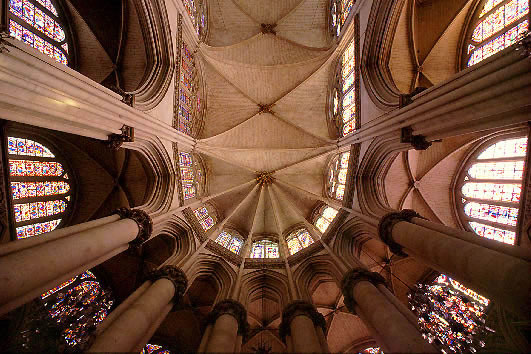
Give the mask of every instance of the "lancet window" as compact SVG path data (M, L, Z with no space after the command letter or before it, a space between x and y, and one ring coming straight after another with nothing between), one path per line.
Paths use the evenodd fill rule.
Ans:
M57 61L66 65L69 63L69 39L66 34L64 22L62 21L55 2L51 0L9 0L9 5L8 18L10 35L15 38L27 44Z
M204 190L205 180L203 163L199 155L186 152L178 152L178 157L183 199L186 200L197 197L203 194Z
M485 345L483 341L489 330L485 325L486 311L489 304L489 300L449 277L441 274L432 284L417 284L408 296L411 309L417 314L419 326L423 335L427 340L446 352L462 353L467 352L475 352Z
M8 140L9 168L14 217L17 238L21 239L39 235L52 231L59 226L69 210L68 206L72 201L72 193L69 176L63 163L58 161L54 153L46 146L34 140L10 136Z
M331 99L330 114L331 120L337 127L341 136L345 136L356 130L359 126L359 106L358 102L359 86L359 79L356 62L357 60L357 45L353 39L340 58L334 78L331 94Z
M267 239L262 239L264 240L257 241L253 243L251 254L251 258L279 258L279 248L278 243Z
M482 9L474 15L475 20L470 30L469 39L466 44L466 53L465 59L468 66L476 64L517 42L520 36L528 31L529 23L529 19L527 15L529 12L529 0L483 0L483 6L478 9Z
M243 239L228 232L229 231L223 230L217 237L215 241L216 242L226 248L232 252L236 254L239 254L243 245Z
M191 20L196 32L201 40L205 38L207 32L208 26L208 21L207 0L181 0Z
M215 219L211 216L209 214L208 208L204 206L193 210L193 212L199 223L205 232L206 231L207 231L215 225Z
M325 205L320 208L320 210L318 216L315 220L314 224L321 233L324 233L328 228L335 218L338 212L339 211L331 207Z
M180 47L177 61L179 64L176 76L175 85L175 96L173 127L186 134L192 136L196 135L201 125L202 107L202 102L200 86L200 78L194 57L185 41L179 44Z
M342 201L344 196L349 166L350 152L344 152L334 157L330 163L328 168L327 181L327 192L330 197L338 200Z
M330 11L331 17L330 21L331 29L334 35L339 36L343 28L355 2L354 0L331 0L331 6Z
M287 245L290 255L292 255L298 252L314 243L313 239L309 233L305 228L300 228L290 233L286 239Z
M459 213L466 227L484 237L509 244L516 244L516 229L524 168L524 161L527 149L527 137L516 137L500 140L479 148L477 152L468 160L463 171L460 176L456 191L456 199L460 200Z

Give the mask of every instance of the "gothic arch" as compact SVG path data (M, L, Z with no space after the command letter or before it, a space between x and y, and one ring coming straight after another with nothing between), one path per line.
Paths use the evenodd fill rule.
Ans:
M192 256L196 249L196 244L193 229L183 220L177 216L173 215L171 219L164 222L160 225L156 225L153 232L154 234L163 235L172 239L171 243L173 251L170 256L172 263L178 264L187 258Z
M281 309L288 304L290 299L289 292L288 279L284 274L268 269L256 270L248 273L243 276L239 300L244 304L248 304L255 300L264 286L264 283L267 283L267 292L279 301L280 310Z
M300 292L302 297L307 301L312 302L312 289L314 290L323 282L334 282L339 288L342 277L342 273L328 255L317 255L303 261L294 272L294 281Z
M200 254L191 266L187 274L188 281L191 285L194 281L194 280L200 277L209 277L214 280L218 288L218 293L216 298L216 302L228 298L233 286L236 281L237 275L233 268L221 257L211 254Z

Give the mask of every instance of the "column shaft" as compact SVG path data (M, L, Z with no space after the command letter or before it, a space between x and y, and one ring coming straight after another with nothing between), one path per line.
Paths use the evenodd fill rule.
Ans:
M291 328L291 335L293 346L293 351L300 353L320 353L324 350L321 347L317 332L313 322L310 318L304 315L298 315L292 319L290 326Z
M206 349L207 353L223 352L224 353L231 353L235 352L238 328L238 322L231 314L224 314L218 317L212 329Z

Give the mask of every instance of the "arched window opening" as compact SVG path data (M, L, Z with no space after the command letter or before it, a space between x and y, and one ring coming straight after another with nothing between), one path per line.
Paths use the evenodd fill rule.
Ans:
M214 218L211 216L209 214L207 207L201 207L194 210L193 211L193 212L204 231L207 231L214 226L215 222Z
M58 62L68 65L69 61L69 46L64 23L61 19L53 0L9 0L9 8L8 15L10 35L47 55Z
M330 10L331 18L330 20L331 30L334 35L339 37L352 8L355 2L354 0L332 0Z
M179 165L182 189L182 195L185 200L201 196L204 192L205 181L204 170L202 160L198 155L185 152L179 152Z
M200 39L204 39L207 29L208 22L207 21L207 0L182 0L184 6Z
M278 243L267 239L262 239L264 240L257 241L253 243L251 254L251 258L279 258L279 248Z
M36 352L41 351L55 351L61 347L66 352L78 352L85 351L96 328L108 315L114 302L111 291L104 286L91 271L87 271L40 295L42 296L33 302L33 310L26 316L21 330L14 339L13 349Z
M232 235L232 234L227 231L222 231L217 237L215 241L217 243L226 248L232 252L236 254L239 254L243 245L243 239L237 236Z
M303 228L294 231L290 233L286 239L287 245L290 255L292 255L311 245L314 241L313 239L307 230Z
M481 10L474 15L475 20L470 24L472 25L469 31L469 38L466 44L465 61L468 66L474 65L508 47L517 42L520 36L528 31L529 21L526 15L529 13L529 0L484 0L482 7L477 7Z
M9 136L8 143L9 165L14 217L17 238L21 239L35 236L52 231L58 227L66 216L73 198L69 176L64 165L47 146L33 140Z
M486 298L469 289L446 275L440 275L432 284L417 284L408 296L411 308L418 317L418 323L424 338L446 352L462 353L467 352L475 352L485 345L484 340L488 332L493 331L485 326L486 310L490 301Z
M169 350L164 348L163 346L155 344L150 344L148 343L143 349L141 353L142 354L171 354L171 352Z
M359 106L358 102L359 82L359 77L356 64L358 51L355 41L353 39L340 58L334 79L331 95L330 117L338 128L341 136L345 136L356 130L359 126Z
M346 152L337 155L331 162L328 167L327 184L327 192L329 197L342 201L344 196L349 165L350 152Z
M459 182L456 187L456 200L458 200L458 211L465 226L479 235L487 238L514 245L516 241L516 229L525 159L527 148L527 137L522 137L500 140L485 147L481 147L467 162L459 177Z
M315 221L314 225L318 228L321 233L324 233L328 228L335 218L338 212L339 211L331 207L325 205L320 208L321 209L318 216Z

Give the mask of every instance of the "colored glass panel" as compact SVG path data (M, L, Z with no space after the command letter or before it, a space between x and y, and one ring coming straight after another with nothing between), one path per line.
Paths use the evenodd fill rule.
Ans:
M255 242L251 254L251 258L265 258L265 245L259 242Z
M49 232L54 231L61 222L61 218L56 220L47 221L45 222L22 226L16 228L17 239L22 239L35 236Z
M321 218L318 218L315 224L315 225L319 230L322 233L324 233L327 229L330 224L330 222L323 217L319 217Z
M484 183L472 182L468 182L463 185L462 190L463 195L467 197L479 199L484 199L496 201L513 202L520 202L521 185L517 184Z
M193 169L189 168L181 167L180 171L181 173L181 177L183 182L192 182L193 184L194 178L194 174Z
M291 255L292 255L298 252L302 249L302 247L298 239L294 237L292 238L287 240L287 244L290 254Z
M341 23L344 24L352 8L354 0L341 0Z
M54 182L12 182L11 181L13 200L31 197L38 197L55 195L59 195L67 193L70 189L69 183L63 182Z
M353 85L355 77L355 73L353 70L344 80L343 84L342 91L345 92Z
M343 101L343 108L347 108L354 104L355 100L355 90L352 90L344 96Z
M192 166L192 155L188 153L184 152L180 152L179 155L179 162L181 166L190 167Z
M305 248L309 246L309 245L313 243L313 240L307 230L299 230L297 236L303 248Z
M183 197L185 200L190 199L195 197L196 193L195 185L188 184L184 184L184 182L182 187L183 191Z
M203 207L196 209L193 211L195 215L198 219L201 219L207 216L208 216L208 211L206 207Z
M345 51L342 56L342 78L345 79L350 72L351 72L354 67L355 61L355 44L353 40L349 45Z
M503 140L492 145L491 145L480 154L477 158L480 159L510 158L513 157L525 157L526 153L527 145L527 138L519 138Z
M350 152L346 152L341 155L340 162L340 166L342 169L347 168L348 168L348 165L350 157Z
M338 212L336 209L330 207L326 207L323 211L322 215L323 215L324 219L325 217L328 221L332 222L333 220L336 216Z
M208 217L201 220L199 220L199 222L202 227L205 231L209 230L214 224L214 221L212 217L208 216Z
M216 239L216 242L225 247L227 247L232 237L228 232L224 231L222 231L218 236Z
M523 175L524 161L509 161L507 162L492 162L476 163L468 170L468 174L473 178L478 179L492 179L515 180L521 180Z
M59 214L65 211L67 206L65 201L59 200L53 200L55 201L36 202L32 203L16 204L14 206L15 221L18 222L26 221L39 218L51 216Z
M338 174L338 181L340 184L344 184L346 183L347 169L341 169Z
M515 244L516 236L515 232L498 228L483 224L475 222L471 222L469 223L472 228L478 235L486 238L491 239L508 244L513 245Z
M231 241L228 247L227 248L231 251L237 254L239 254L241 248L243 244L243 242L241 239L234 237Z
M60 163L56 162L43 162L39 161L19 160L10 160L9 163L11 176L31 176L35 177L46 176L61 176L64 171L63 167Z
M56 287L53 288L41 295L41 299L45 299L45 298L62 289L73 283L77 278L78 277L75 277L70 279Z
M363 350L360 354L384 354L384 352L378 347L371 347Z
M336 188L336 199L342 200L344 196L345 186L343 185L338 185Z
M505 0L487 0L485 3L483 8L479 16L480 17L482 17L491 10Z
M278 244L274 243L268 243L266 247L266 258L279 258L279 251Z
M480 203L470 202L465 204L464 208L465 214L472 218L480 219L489 221L505 225L516 226L517 219L518 213L518 208L515 208L502 206L486 204Z

